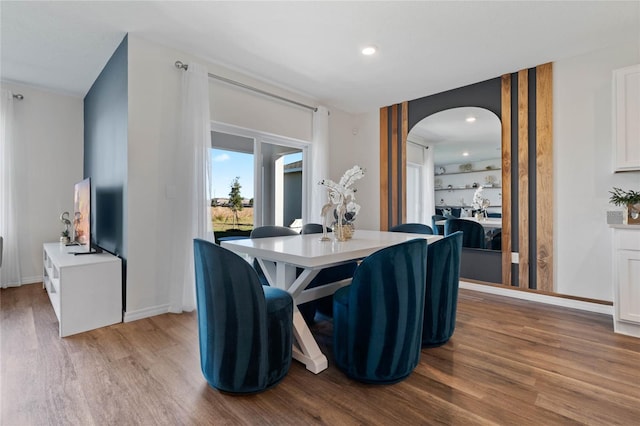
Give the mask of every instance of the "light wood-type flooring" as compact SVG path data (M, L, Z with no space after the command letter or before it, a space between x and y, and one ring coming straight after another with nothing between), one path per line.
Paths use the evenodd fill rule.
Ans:
M390 425L457 424L552 425L557 424L640 425L640 339L613 334L611 317L469 291L461 290L456 331L451 341L442 347L422 350L421 362L412 375L399 384L383 386L367 385L350 380L331 363L331 321L322 321L312 329L329 358L330 368L315 376L295 360L286 378L272 389L256 395L234 396L210 388L200 372L196 314L168 314L116 325L60 339L56 318L45 291L38 284L0 290L0 425L233 425L238 424L281 425Z

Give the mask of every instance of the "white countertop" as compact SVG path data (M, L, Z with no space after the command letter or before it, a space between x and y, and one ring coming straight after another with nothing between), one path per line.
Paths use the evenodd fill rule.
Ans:
M632 225L626 224L609 224L608 226L611 228L621 229L636 230L640 230L640 224L630 224Z

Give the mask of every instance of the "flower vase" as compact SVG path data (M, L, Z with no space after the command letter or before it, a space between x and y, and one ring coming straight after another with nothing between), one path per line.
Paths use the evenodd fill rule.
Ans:
M640 203L635 203L637 204L627 204L626 207L626 214L627 224L640 224Z
M337 222L334 226L333 232L336 240L342 242L346 241L352 238L354 230L353 224L349 223L342 224Z

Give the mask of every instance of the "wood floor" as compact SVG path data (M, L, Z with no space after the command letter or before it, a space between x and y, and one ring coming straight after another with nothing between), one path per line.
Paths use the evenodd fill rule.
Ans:
M640 339L613 334L611 317L469 291L461 289L456 330L451 342L439 348L422 350L421 363L410 377L398 384L386 386L363 385L349 379L333 366L331 352L331 322L320 322L313 331L329 358L329 369L315 376L295 360L288 375L279 385L261 394L245 396L226 395L208 386L200 371L195 314L167 314L59 339L56 317L45 293L38 284L0 290L0 413L0 425L147 425L290 424L365 425L471 424L548 425L559 424L640 425Z

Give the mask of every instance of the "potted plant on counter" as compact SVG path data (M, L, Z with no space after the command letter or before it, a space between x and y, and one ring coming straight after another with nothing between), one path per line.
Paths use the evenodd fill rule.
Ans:
M609 200L611 204L624 207L625 211L625 219L623 223L630 224L640 224L640 192L632 190L624 190L614 187L612 191L609 192L611 195Z

